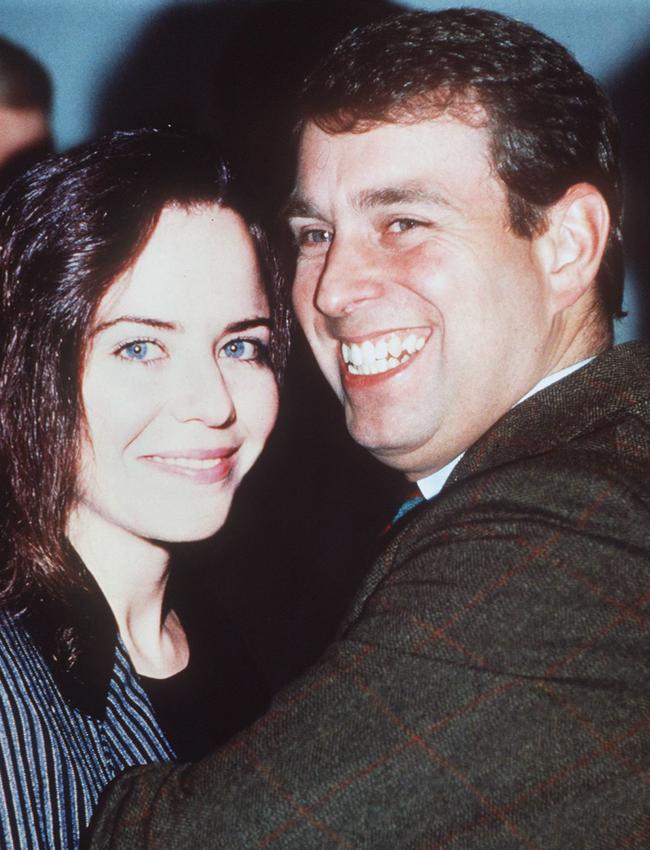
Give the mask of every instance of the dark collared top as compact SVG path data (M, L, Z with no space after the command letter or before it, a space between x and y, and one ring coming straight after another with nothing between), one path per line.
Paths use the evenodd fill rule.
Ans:
M75 558L80 580L78 587L61 600L40 596L29 604L27 613L0 612L0 848L75 848L103 787L127 767L174 759L174 748L154 711L143 681L134 670L106 600L85 567ZM234 636L224 624L206 600L203 613L179 591L180 615L187 632L195 672L190 682L201 680L200 694L189 695L186 718L195 732L191 744L196 747L197 737L207 748L225 739L265 707L266 693L252 675L246 675L243 684L236 679L247 669Z
M25 849L38 848L73 848L78 845L80 829L87 823L102 788L126 767L170 760L175 755L155 717L149 701L119 637L112 614L99 589L91 582L88 590L77 590L65 601L41 597L30 606L28 615L0 611L0 846Z

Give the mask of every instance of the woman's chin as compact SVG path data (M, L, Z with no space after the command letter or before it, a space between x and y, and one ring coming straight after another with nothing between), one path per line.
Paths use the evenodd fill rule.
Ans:
M193 517L185 521L173 520L161 526L152 534L147 535L150 539L154 539L162 543L175 544L197 542L208 539L214 535L222 528L226 521L228 514L227 511L224 515L207 517Z

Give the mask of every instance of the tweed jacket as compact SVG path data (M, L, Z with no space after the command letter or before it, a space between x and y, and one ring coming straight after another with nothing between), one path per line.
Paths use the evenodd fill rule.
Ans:
M452 850L640 850L650 843L650 349L629 343L597 357L589 365L516 406L467 452L439 496L411 513L374 566L337 641L315 667L276 699L267 715L227 746L195 765L134 769L115 785L95 821L92 848L216 848L265 850L440 848Z

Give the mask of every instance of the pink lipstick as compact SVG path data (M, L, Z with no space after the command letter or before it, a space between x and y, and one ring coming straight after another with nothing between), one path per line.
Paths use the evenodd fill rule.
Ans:
M213 484L223 481L229 477L235 464L235 456L239 446L220 449L192 449L157 452L141 456L140 459L156 467L159 471L183 477L200 484Z

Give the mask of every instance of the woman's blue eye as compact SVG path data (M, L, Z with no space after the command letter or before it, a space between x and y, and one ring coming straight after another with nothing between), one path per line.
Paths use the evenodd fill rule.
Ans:
M139 339L125 344L120 347L116 353L122 359L132 362L142 362L147 364L153 362L161 357L163 352L158 344L147 340Z
M231 359L249 361L259 360L263 355L263 344L255 340L237 339L233 339L224 345L220 352L220 356Z
M142 360L146 359L148 352L148 343L143 341L136 341L128 345L122 350L122 354L129 359L138 360Z
M246 352L246 347L243 340L235 340L226 345L224 350L226 358L227 357L240 359L244 357Z

